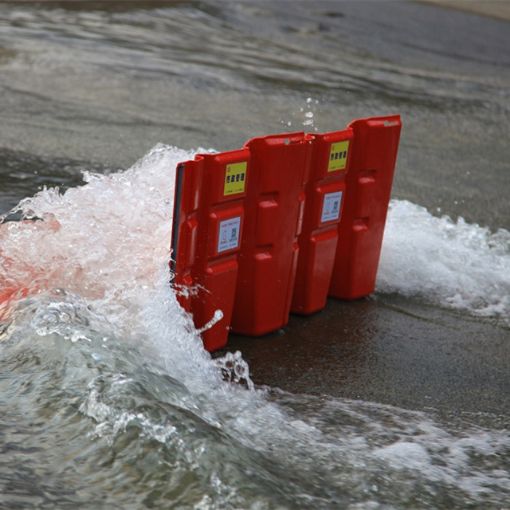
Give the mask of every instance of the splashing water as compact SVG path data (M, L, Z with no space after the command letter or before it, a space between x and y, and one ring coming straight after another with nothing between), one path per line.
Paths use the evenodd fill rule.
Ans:
M312 129L316 132L319 130L315 123L315 115L317 107L320 101L315 100L310 97L306 98L306 107L300 108L300 112L304 114L304 119L301 124L307 129Z
M421 296L433 302L450 307L469 311L478 315L502 317L506 322L510 322L510 232L500 229L493 234L488 228L467 224L461 217L455 222L446 216L435 218L424 208L406 201L395 200L391 202L385 233L377 285L377 290L381 292L395 292L408 296Z
M129 302L130 313L120 316L119 325L131 326L130 316L133 305L143 303L143 293L154 287L169 256L169 228L172 209L175 163L191 156L188 152L160 145L156 147L144 158L127 171L108 176L87 173L84 177L88 185L70 189L63 195L54 187L22 201L17 208L27 217L37 217L44 221L7 223L2 232L3 277L19 285L42 290L49 288L62 288L88 298L101 300L103 306L113 306L120 313L120 304Z
M299 112L296 111L293 115L293 120L286 120L280 119L280 123L286 130L296 124L302 126L305 131L313 130L314 132L318 132L317 117L316 115L319 109L319 100L311 97L307 97L303 106L299 108Z
M8 505L105 507L136 508L151 506L191 508L361 508L493 505L510 497L510 440L504 431L484 429L467 423L446 427L427 414L362 402L288 394L274 390L253 388L248 367L238 352L214 361L202 348L200 338L168 287L168 260L175 163L192 157L193 153L160 145L127 171L107 176L86 174L87 184L60 194L56 189L45 190L18 205L25 217L38 217L38 221L5 223L1 228L1 279L31 290L10 316L0 337L0 394L6 406L0 420L0 430L7 430L4 468L0 468L0 503ZM509 232L492 233L475 225L432 217L426 210L405 201L392 202L378 285L380 291L422 295L435 302L480 313L508 316Z

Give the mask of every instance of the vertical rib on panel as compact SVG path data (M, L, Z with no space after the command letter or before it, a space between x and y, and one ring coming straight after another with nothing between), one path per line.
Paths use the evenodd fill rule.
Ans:
M343 299L354 299L371 294L374 290L387 212L391 191L400 135L401 123L399 116L390 116L357 120L350 124L354 133L350 165L346 180L347 187L344 208L339 228L339 239L330 290L331 296Z
M308 172L311 143L302 132L257 138L246 143L251 152L252 174L247 199L247 214L239 261L239 275L231 329L238 333L249 335L260 335L279 329L288 322L299 249L297 239L301 229L305 197L304 190Z
M349 162L349 148L352 137L352 129L347 129L320 135L314 135L310 174L310 178L306 190L306 201L302 234L299 238L299 259L291 311L298 314L308 314L321 310L326 304L336 253L338 237L338 229L345 190L345 178Z
M177 228L177 247L176 262L177 284L193 285L196 290L185 303L193 315L195 326L200 329L212 320L217 310L221 311L223 317L212 326L202 332L202 339L207 350L212 351L223 347L227 341L235 295L238 267L237 261L244 220L244 207L250 163L249 151L245 149L223 153L197 156L196 161L185 163L185 168L200 165L200 190L197 208L188 213L192 207L185 208L184 219L174 219L174 228ZM196 197L187 195L189 188L183 189L183 202L187 201L194 205Z

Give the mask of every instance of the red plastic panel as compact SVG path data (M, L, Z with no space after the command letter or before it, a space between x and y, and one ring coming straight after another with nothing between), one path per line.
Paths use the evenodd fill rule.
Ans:
M223 318L202 333L205 349L212 351L223 347L227 341L235 294L238 266L237 258L240 246L244 219L244 204L250 167L250 155L248 150L243 149L225 153L200 155L192 161L179 165L176 178L176 201L174 205L174 226L172 246L175 260L171 266L175 273L174 284L178 291L178 298L183 307L193 314L195 326L200 329L209 323L217 310L221 310ZM196 289L189 295L189 287Z
M191 311L190 289L193 284L192 272L197 251L199 214L198 210L202 192L203 161L201 157L197 156L196 160L182 163L177 166L175 189L172 235L172 258L170 262L170 268L174 274L173 285L177 292L177 298L182 307L189 312Z
M287 323L290 310L302 314L314 313L325 306L327 295L351 300L371 293L374 288L401 127L399 116L355 120L347 129L321 135L306 135L302 133L281 134L253 139L241 150L218 154L197 156L194 160L179 165L176 180L176 199L174 207L173 252L174 287L180 290L179 301L193 316L196 327L202 329L205 347L211 351L225 346L229 329L242 334L257 336L279 329ZM205 328L219 309L224 317L210 328Z
M345 190L345 178L349 163L349 149L353 134L351 129L314 136L311 163L311 174L306 190L306 204L302 232L299 238L299 255L296 278L291 309L293 313L308 314L321 310L326 304L334 264L338 238L338 229Z
M239 273L232 322L232 330L238 333L257 336L276 330L288 322L299 249L297 240L302 224L305 195L304 190L308 175L311 152L311 138L301 133L292 133L252 139L247 145L251 153L251 177L246 204L246 219L239 260Z
M346 178L346 193L344 207L339 227L339 239L329 294L334 297L345 299L354 299L368 295L374 291L388 205L390 198L401 128L400 115L356 120L350 124L354 134L351 150L349 168Z

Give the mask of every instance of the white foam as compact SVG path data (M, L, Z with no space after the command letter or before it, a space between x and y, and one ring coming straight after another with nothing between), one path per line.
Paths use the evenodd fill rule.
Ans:
M407 441L399 441L392 444L375 450L374 455L389 462L395 468L423 469L424 466L430 465L431 461L430 456L425 448L419 444Z
M494 233L488 228L466 223L461 217L456 222L445 216L439 218L430 214L425 208L403 200L392 200L390 207L385 233L376 289L380 292L394 292L408 296L422 296L432 302L486 316L500 316L508 320L510 316L510 232L501 228Z
M134 305L144 305L144 294L160 282L162 269L168 265L176 162L192 158L192 153L171 147L159 145L129 170L106 176L88 173L84 175L87 185L67 190L64 194L53 188L44 190L33 197L23 200L18 207L25 215L38 217L44 221L9 223L0 228L2 264L0 276L21 287L27 287L39 292L51 288L61 288L86 298L99 300L113 309L109 315L120 324L124 321L129 328Z

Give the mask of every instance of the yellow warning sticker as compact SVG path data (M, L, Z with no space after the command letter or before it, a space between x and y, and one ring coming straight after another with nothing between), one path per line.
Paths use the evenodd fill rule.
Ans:
M247 169L247 162L241 162L237 163L233 163L226 166L224 189L224 196L241 193L245 192L245 188Z
M347 156L349 148L349 140L339 142L333 143L332 142L331 147L329 160L328 167L328 172L338 171L346 168Z

